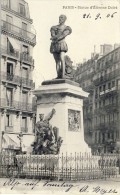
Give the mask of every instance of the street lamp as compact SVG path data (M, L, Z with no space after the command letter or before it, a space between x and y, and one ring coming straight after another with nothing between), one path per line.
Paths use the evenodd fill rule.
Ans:
M22 153L22 141L23 135L21 131L18 136L17 136L20 142L20 153Z

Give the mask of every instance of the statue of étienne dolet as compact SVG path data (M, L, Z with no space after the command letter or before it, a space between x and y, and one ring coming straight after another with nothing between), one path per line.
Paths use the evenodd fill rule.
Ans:
M63 78L63 79L68 77L72 77L72 62L69 56L65 55L65 54L68 50L68 49L67 45L65 41L65 37L71 34L72 30L70 27L65 25L65 22L67 18L65 15L60 15L59 18L59 24L55 26L52 26L50 30L51 32L51 41L50 52L53 54L56 64L57 78L59 79Z

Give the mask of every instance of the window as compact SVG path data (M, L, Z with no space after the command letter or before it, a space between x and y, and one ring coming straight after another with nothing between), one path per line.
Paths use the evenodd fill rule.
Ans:
M10 0L3 0L2 2L3 6L8 7L6 8L10 8Z
M106 89L106 85L103 85L103 91L107 90Z
M25 6L23 4L19 4L19 9L20 7L19 11L20 9L20 14L24 16L26 15L25 8Z
M22 67L22 77L26 78L27 80L28 76L28 68L24 67Z
M105 133L102 133L102 143L106 142L105 141Z
M7 26L7 30L10 30L11 32L12 28L13 18L11 16L7 15L6 16Z
M115 85L115 81L112 81L112 87L116 86Z
M95 143L97 143L97 132L95 132Z
M27 37L27 24L23 22L22 23L22 35L26 37Z
M118 59L118 52L115 52L115 61L119 60Z
M23 91L22 94L22 102L27 103L28 97L28 93Z
M26 61L30 60L29 59L29 50L28 46L23 45L22 50L22 58Z
M99 101L99 109L101 106L101 101Z
M109 81L108 85L108 89L111 89L111 83Z
M22 117L22 132L27 132L28 131L27 126L27 117Z
M13 79L13 64L8 62L7 63L7 80L8 80L12 81Z
M8 127L12 126L12 116L8 114L6 114L6 126Z
M6 94L7 106L12 106L13 96L13 89L9 88L6 89Z
M103 108L105 105L105 100L103 100Z
M28 55L28 46L24 45L23 44L22 51L23 53L27 53Z

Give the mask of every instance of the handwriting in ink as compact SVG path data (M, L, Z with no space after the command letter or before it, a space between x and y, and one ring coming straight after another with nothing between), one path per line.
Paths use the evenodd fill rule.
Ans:
M109 18L114 18L115 14L117 14L117 12L113 12L112 14L109 13L104 17ZM88 18L92 18L92 15L90 13L86 14L87 13L83 14L83 18L87 19ZM102 17L101 13L100 13L96 14L96 16L94 18L95 20L102 19Z

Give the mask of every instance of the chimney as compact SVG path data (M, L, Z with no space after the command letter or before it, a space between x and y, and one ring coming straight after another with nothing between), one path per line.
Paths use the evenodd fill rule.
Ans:
M120 48L120 44L115 43L114 45L114 49L118 48L119 46Z
M104 54L103 50L104 51L103 49L104 45L100 45L100 56L103 56Z
M105 45L101 45L100 48L100 56L106 55L108 53L112 51L113 47L112 45L108 44L103 44Z

